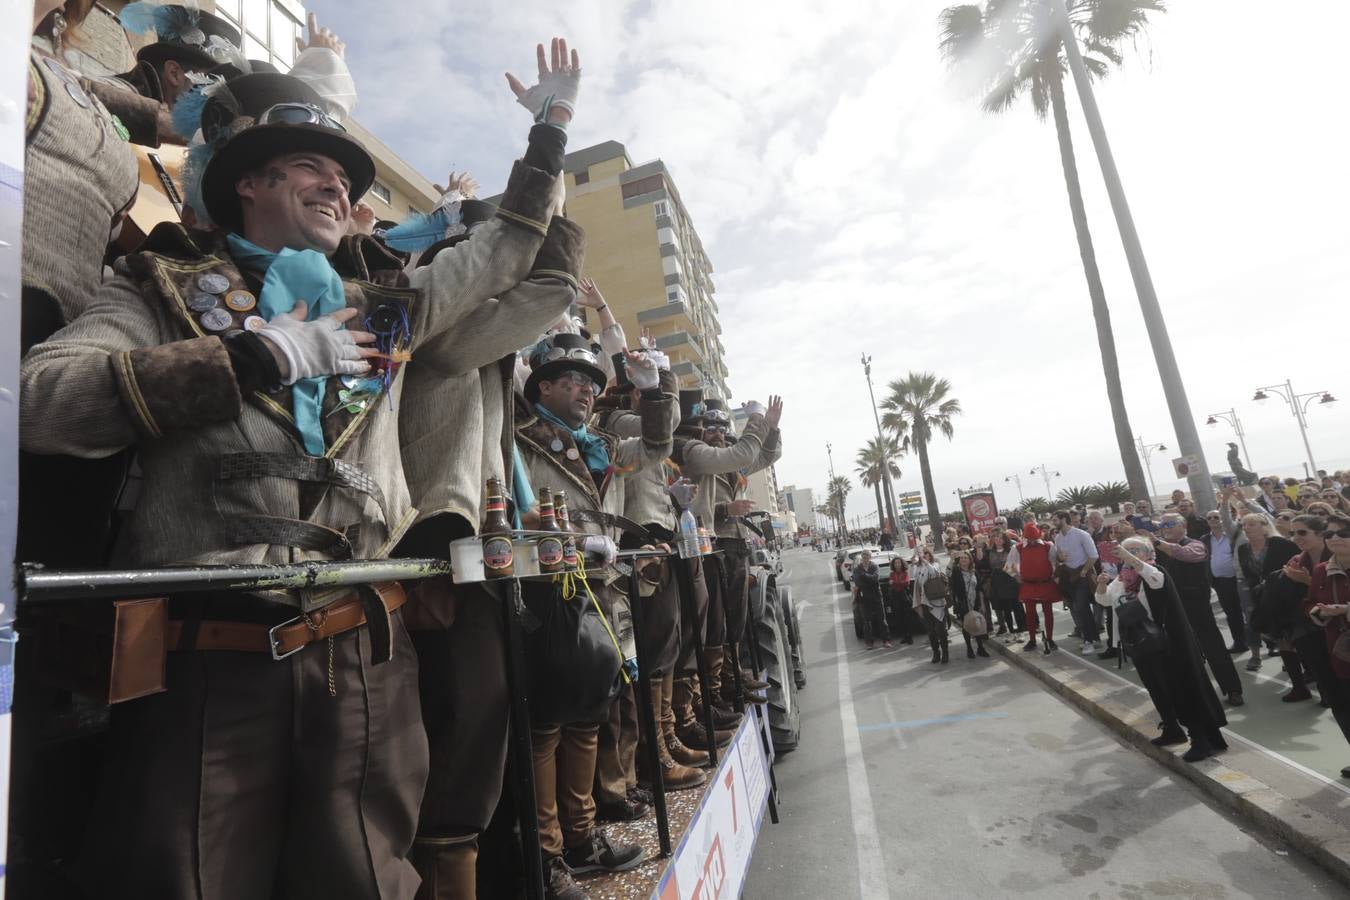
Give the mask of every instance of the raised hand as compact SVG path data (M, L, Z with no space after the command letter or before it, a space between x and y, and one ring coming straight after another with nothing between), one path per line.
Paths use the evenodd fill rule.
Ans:
M580 61L576 50L568 51L566 39L554 37L551 47L551 64L542 44L537 44L538 84L528 89L511 73L505 73L508 83L519 103L531 111L536 122L567 126L573 117L580 79Z
M775 395L771 395L769 400L768 409L765 415L766 420L771 428L778 428L781 418L783 406L783 402L781 396Z
M309 38L308 42L301 38L296 38L297 54L311 47L325 47L332 50L341 58L345 56L345 42L329 29L320 27L315 13L309 12L307 21Z
M606 305L605 299L593 280L588 277L583 277L579 281L580 292L576 301L579 306L598 310Z
M443 195L457 190L462 197L467 199L475 197L479 186L475 179L468 172L458 173L451 171L444 187L439 184L433 184L434 190Z
M625 364L629 379L634 386L640 390L650 390L659 386L659 374L656 361L649 358L647 354L635 351L625 350Z

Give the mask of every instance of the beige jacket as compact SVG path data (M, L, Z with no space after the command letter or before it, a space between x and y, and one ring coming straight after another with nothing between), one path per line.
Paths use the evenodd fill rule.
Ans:
M200 274L224 275L233 289L247 286L219 237L168 225L156 229L142 251L119 262L119 277L104 287L82 316L24 357L21 373L21 446L30 452L99 457L136 444L145 478L141 499L125 527L115 557L122 565L293 563L310 559L383 558L416 517L403 472L397 421L405 380L401 370L387 394L351 413L339 399L340 380L328 378L323 419L327 451L323 460L306 456L293 420L289 392L242 395L222 340L204 332L186 302ZM517 162L495 220L483 226L473 240L440 254L405 287L376 283L397 277L400 262L369 238L348 238L332 259L345 281L348 305L366 312L388 305L404 306L410 319L415 363L448 375L471 372L503 356L534 336L532 293L511 291L522 282L558 282L560 247L580 244L579 228L560 217L546 223L559 179ZM274 598L309 608L319 604L307 595Z
M677 443L673 459L683 475L699 483L699 492L694 504L694 513L707 527L716 529L720 537L742 537L739 526L729 523L726 529L718 527L717 509L719 504L735 498L740 489L733 487L741 471L753 472L772 464L782 452L778 447L778 431L770 429L763 415L750 416L737 443L721 448L715 448L693 437ZM719 488L719 475L723 483Z

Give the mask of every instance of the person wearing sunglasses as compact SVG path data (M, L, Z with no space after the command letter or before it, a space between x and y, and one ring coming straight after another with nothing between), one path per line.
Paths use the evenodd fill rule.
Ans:
M1315 567L1309 588L1307 607L1309 618L1322 629L1332 678L1327 687L1329 693L1324 695L1345 738L1350 744L1350 649L1347 645L1347 613L1350 609L1350 516L1338 513L1327 518L1322 536L1330 556ZM1350 779L1350 765L1341 769L1342 778Z
M1327 520L1319 515L1301 514L1293 519L1291 531L1293 541L1302 552L1287 563L1281 572L1292 595L1290 604L1301 610L1291 630L1292 645L1306 671L1316 685L1323 706L1329 706L1336 692L1335 677L1321 630L1308 615L1312 605L1307 598L1313 573L1319 565L1331 558L1332 552L1327 546L1323 536Z
M1186 537L1184 520L1174 512L1164 513L1159 523L1159 532L1153 538L1158 551L1158 562L1173 580L1190 624L1207 662L1228 704L1240 707L1244 702L1242 683L1216 622L1210 602L1211 588L1209 560L1205 544Z
M1261 666L1259 638L1274 642L1293 686L1290 703L1311 697L1306 685L1302 664L1292 646L1290 630L1295 622L1286 612L1288 606L1279 602L1284 580L1281 572L1285 564L1301 552L1294 542L1277 532L1271 518L1263 513L1249 513L1241 518L1241 526L1245 540L1237 548L1239 567L1250 598L1250 607L1247 618L1257 639L1252 645L1252 656L1245 667L1252 672Z
M100 284L80 316L27 354L21 369L20 443L29 452L101 457L134 448L144 474L140 501L122 525L114 560L126 567L254 565L385 557L416 516L402 465L396 397L410 360L452 375L493 363L527 343L565 308L575 290L584 238L560 213L563 157L579 79L576 60L556 41L552 67L540 45L540 84L516 94L536 120L492 222L403 281L403 263L366 236L346 234L352 206L374 182L375 163L364 147L325 111L323 98L303 80L274 73L246 74L216 86L199 111L203 143L194 149L184 188L215 229L163 223ZM417 692L417 660L403 621L404 590L389 583L357 589L225 593L207 598L170 595L159 608L168 644L126 646L127 659L165 678L112 708L108 775L100 787L82 868L99 887L116 884L119 896L184 897L225 892L242 896L410 896L419 880L410 856L430 763ZM543 302L520 285L560 282L570 287ZM388 628L368 629L367 614L387 620ZM295 778L297 757L309 760L302 779ZM184 816L183 796L199 798ZM246 779L249 803L237 792Z
M1229 650L1230 654L1239 654L1248 650L1246 639L1246 628L1237 583L1236 544L1241 531L1235 526L1227 528L1218 509L1207 512L1205 517L1206 533L1199 539L1206 549L1212 587L1217 595L1225 616L1232 640ZM1221 497L1221 502L1227 501Z

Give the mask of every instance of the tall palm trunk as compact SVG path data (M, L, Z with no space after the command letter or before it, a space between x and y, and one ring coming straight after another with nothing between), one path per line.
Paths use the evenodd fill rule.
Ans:
M1054 119L1071 211L1095 319L1099 347L1116 438L1126 478L1134 498L1150 496L1126 410L1109 312L1086 217L1068 121L1062 77L1049 78Z
M879 528L884 528L885 523L884 510L882 499L881 482L879 478L878 480L873 482L879 520Z
M932 530L933 543L935 551L940 550L943 531L941 515L938 506L935 489L932 478L929 462L926 437L915 433L914 442L921 467L921 477L928 509L929 523Z
M889 459L883 461L884 465L883 472L883 482L885 503L885 507L887 518L882 520L882 529L886 527L887 522L889 522L893 530L896 522L896 514L894 506L894 493L888 470L889 464Z

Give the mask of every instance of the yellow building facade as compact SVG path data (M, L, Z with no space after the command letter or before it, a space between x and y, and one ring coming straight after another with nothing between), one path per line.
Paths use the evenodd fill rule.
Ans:
M668 354L683 387L703 385L708 396L731 397L712 278L713 268L665 164L658 160L634 166L623 144L609 141L567 154L565 164L568 216L585 228L587 239L585 274L594 279L633 344L643 328L651 332L658 348ZM592 313L587 327L596 328L597 320Z

